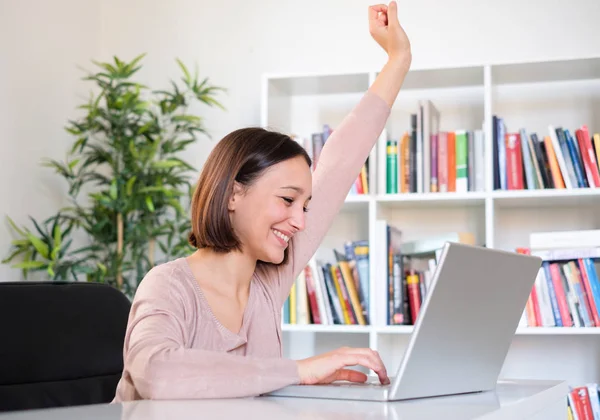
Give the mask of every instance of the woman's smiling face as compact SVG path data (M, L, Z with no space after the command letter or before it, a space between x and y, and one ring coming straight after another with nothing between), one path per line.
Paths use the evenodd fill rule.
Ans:
M236 183L229 204L230 215L233 229L241 243L243 252L261 261L277 264L283 261L284 253L289 241L294 234L304 229L305 225L305 213L312 194L312 176L310 168L304 158L299 156L279 163L266 170L250 187L244 188Z

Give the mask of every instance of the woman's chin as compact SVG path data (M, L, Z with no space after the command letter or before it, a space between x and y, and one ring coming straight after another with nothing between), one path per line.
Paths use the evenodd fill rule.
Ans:
M285 254L284 255L285 249L279 248L277 249L264 250L262 261L273 264L279 264L283 261Z

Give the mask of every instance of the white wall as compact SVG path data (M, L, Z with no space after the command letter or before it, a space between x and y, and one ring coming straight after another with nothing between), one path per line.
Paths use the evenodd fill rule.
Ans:
M187 159L199 168L215 140L237 127L259 124L260 100L260 77L262 73L340 71L376 68L383 63L384 56L369 35L367 25L367 0L251 1L230 0L226 1L172 0L168 2L141 0L105 0L101 2L0 0L0 75L0 137L3 147L0 156L0 218L9 213L16 221L26 222L26 213L41 217L52 214L60 203L61 186L48 171L39 167L39 158L49 156L60 158L72 140L62 129L90 88L79 81L78 65L89 67L89 59L108 60L114 55L128 60L142 52L148 53L139 77L153 87L165 86L170 78L180 76L173 58L179 57L189 64L197 63L201 74L229 91L220 97L228 111L199 108L214 139L197 146ZM502 2L469 1L399 0L400 18L413 44L413 67L444 66L472 63L513 61L600 55L600 44L595 30L600 4L597 0L580 0L561 2L507 0ZM0 256L5 257L10 240L3 220L0 224ZM19 273L0 265L0 280L19 279Z
M40 166L41 159L47 157L62 159L72 138L64 130L67 120L75 115L76 107L84 101L89 90L80 79L85 74L77 66L88 66L89 60L101 52L101 18L99 2L84 2L73 0L55 0L48 2L37 0L0 0L0 141L2 146L0 156L0 259L6 258L11 239L5 218L7 214L18 223L28 223L27 214L42 219L52 215L63 203L65 185L48 169ZM20 272L0 264L0 280L20 280Z

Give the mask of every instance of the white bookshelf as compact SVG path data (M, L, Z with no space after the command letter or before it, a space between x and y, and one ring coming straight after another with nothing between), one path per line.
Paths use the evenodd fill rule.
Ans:
M342 249L344 241L368 239L371 245L370 264L371 295L370 300L372 325L283 325L285 356L295 358L302 358L343 346L369 346L380 352L389 371L395 372L412 331L412 326L390 326L378 322L376 303L385 289L376 274L374 224L380 218L401 229L404 241L452 231L472 231L478 242L494 248L512 250L519 246L529 246L529 233L538 231L588 229L600 229L600 189L493 191L492 167L492 115L501 115L512 132L522 128L547 136L549 124L572 129L586 123L591 133L600 131L600 56L535 62L489 63L451 68L411 68L381 137L399 139L402 133L410 128L410 114L415 113L419 99L431 99L442 115L440 130L477 129L484 127L486 150L485 190L465 193L416 193L384 194L378 187L378 145L371 152L369 172L370 194L348 197L342 210L332 225L317 254L332 261L331 248ZM334 129L359 100L377 75L377 69L361 69L356 71L336 74L266 74L262 80L261 125L308 138L326 123ZM517 330L502 372L503 376L546 379L567 379L572 386L600 381L600 328L521 327Z

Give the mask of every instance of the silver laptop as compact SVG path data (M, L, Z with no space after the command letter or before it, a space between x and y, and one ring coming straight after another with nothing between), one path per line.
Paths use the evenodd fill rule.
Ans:
M408 345L396 374L389 385L382 385L375 381L366 383L335 382L331 384L315 385L296 385L288 386L265 395L276 396L388 401L459 394L485 391L494 389L514 335L542 262L541 258L517 253L448 242L443 249L426 298L423 303Z

